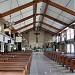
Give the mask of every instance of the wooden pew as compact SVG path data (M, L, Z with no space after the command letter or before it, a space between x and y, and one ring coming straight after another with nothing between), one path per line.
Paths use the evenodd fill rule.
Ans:
M50 51L46 51L48 52L44 51L44 55L59 63L60 65L61 63L63 67L66 66L67 70L69 66L70 67L70 71L72 71L72 73L75 68L75 53L64 53L58 52L52 51L54 52Z
M27 66L28 64L24 62L25 63L21 62L0 62L0 71L4 71L2 72L6 71L9 72L9 71L13 73L14 70L14 72L17 71L22 71L20 72L24 75L28 75Z
M73 72L75 68L75 59L71 59L70 67L70 71Z
M29 52L23 53L18 53L12 52L7 54L1 55L0 56L1 60L0 58L0 73L1 75L5 75L7 73L8 74L8 73L12 73L13 74L14 72L14 75L17 75L19 71L20 75L28 75L29 72L28 71L30 70L30 66L32 54L32 52L27 53ZM9 72L9 71L10 71L11 72ZM12 74L9 74L10 75Z

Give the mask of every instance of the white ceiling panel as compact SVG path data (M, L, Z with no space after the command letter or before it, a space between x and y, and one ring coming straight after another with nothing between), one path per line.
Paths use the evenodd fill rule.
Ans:
M63 11L61 15L62 16L65 18L69 19L70 20L75 20L75 16L72 15L68 13Z
M45 18L44 18L43 22L48 24L59 29L60 29L65 26L62 25L62 24L55 22L52 20Z
M63 29L65 26L59 23L55 22L54 22L52 26L57 27L55 28Z
M13 22L15 22L21 19L31 15L33 14L33 10L29 11L27 11L22 13L22 12L19 11L12 14L11 15L11 22L15 21ZM7 19L9 22L10 20L10 15L9 15L3 18Z
M23 22L20 23L13 26L15 29L21 28L21 27L25 26L25 23Z
M26 13L33 10L33 6L29 6L31 7L28 7L24 9L21 10L22 13Z
M12 17L11 22L15 22L21 19L21 16L18 16L13 18ZM9 22L11 21L9 20L8 20Z
M0 5L1 9L0 7L0 13L3 13L10 10L10 9L14 9L14 8L18 7L18 4L20 6L30 2L34 0L7 0L3 2L2 1L4 0L0 0Z
M43 16L40 15L39 21L41 21Z
M8 0L2 3L0 3L0 13L3 13L10 10L11 9L18 7L17 1L16 0L12 0L12 4L11 5L11 0ZM0 1L1 1L2 0L0 0Z
M17 0L20 6L33 1L34 0Z
M32 25L30 26L29 26L18 31L20 33L29 29L33 28L33 25Z
M49 0L56 3L60 5L65 7L68 3L70 0Z
M52 25L52 24L54 21L47 18L45 16L43 22L48 23L46 24Z
M38 9L37 14L41 13L41 10L40 10L42 6L42 2L41 2L37 4L37 11Z
M49 10L47 10L46 14L52 17L57 18L59 14L56 13Z
M47 5L43 2L41 2L37 4L37 14L43 13L45 8L45 5Z
M48 5L48 10L55 12L58 14L60 14L62 10L61 10L50 5Z
M31 18L25 21L26 26L27 25L31 23L33 23L33 18Z
M36 17L36 21L39 21L40 15L39 15L37 16Z
M63 17L64 16L59 16L58 19L59 20L64 22L68 24L70 24L72 21L68 19Z
M75 0L71 0L69 4L68 4L66 8L71 9L69 10L75 11Z
M29 16L33 14L33 10L27 12L22 14L24 18Z
M42 25L42 27L55 33L58 31L54 29L49 27L50 26Z

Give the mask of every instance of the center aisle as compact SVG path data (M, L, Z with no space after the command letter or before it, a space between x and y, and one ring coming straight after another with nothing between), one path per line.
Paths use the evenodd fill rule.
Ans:
M75 75L75 73L72 73L64 67L63 67L60 65L59 65L55 62L51 60L45 56L44 56L42 52L36 53L37 52L33 53L31 65L30 71L30 75Z

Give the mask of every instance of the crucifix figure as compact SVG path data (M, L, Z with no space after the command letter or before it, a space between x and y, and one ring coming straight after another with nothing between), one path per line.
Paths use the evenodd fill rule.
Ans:
M37 32L33 34L37 35L36 36L36 43L38 43L38 35L41 34Z

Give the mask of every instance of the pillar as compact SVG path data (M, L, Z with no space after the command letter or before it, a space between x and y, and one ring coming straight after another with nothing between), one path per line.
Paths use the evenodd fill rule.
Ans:
M1 42L1 52L4 53L4 42Z
M8 52L11 52L11 43L8 43Z
M65 39L67 42L67 29L65 32ZM65 52L67 52L67 44L65 44ZM64 42L65 42L65 41L64 40Z

